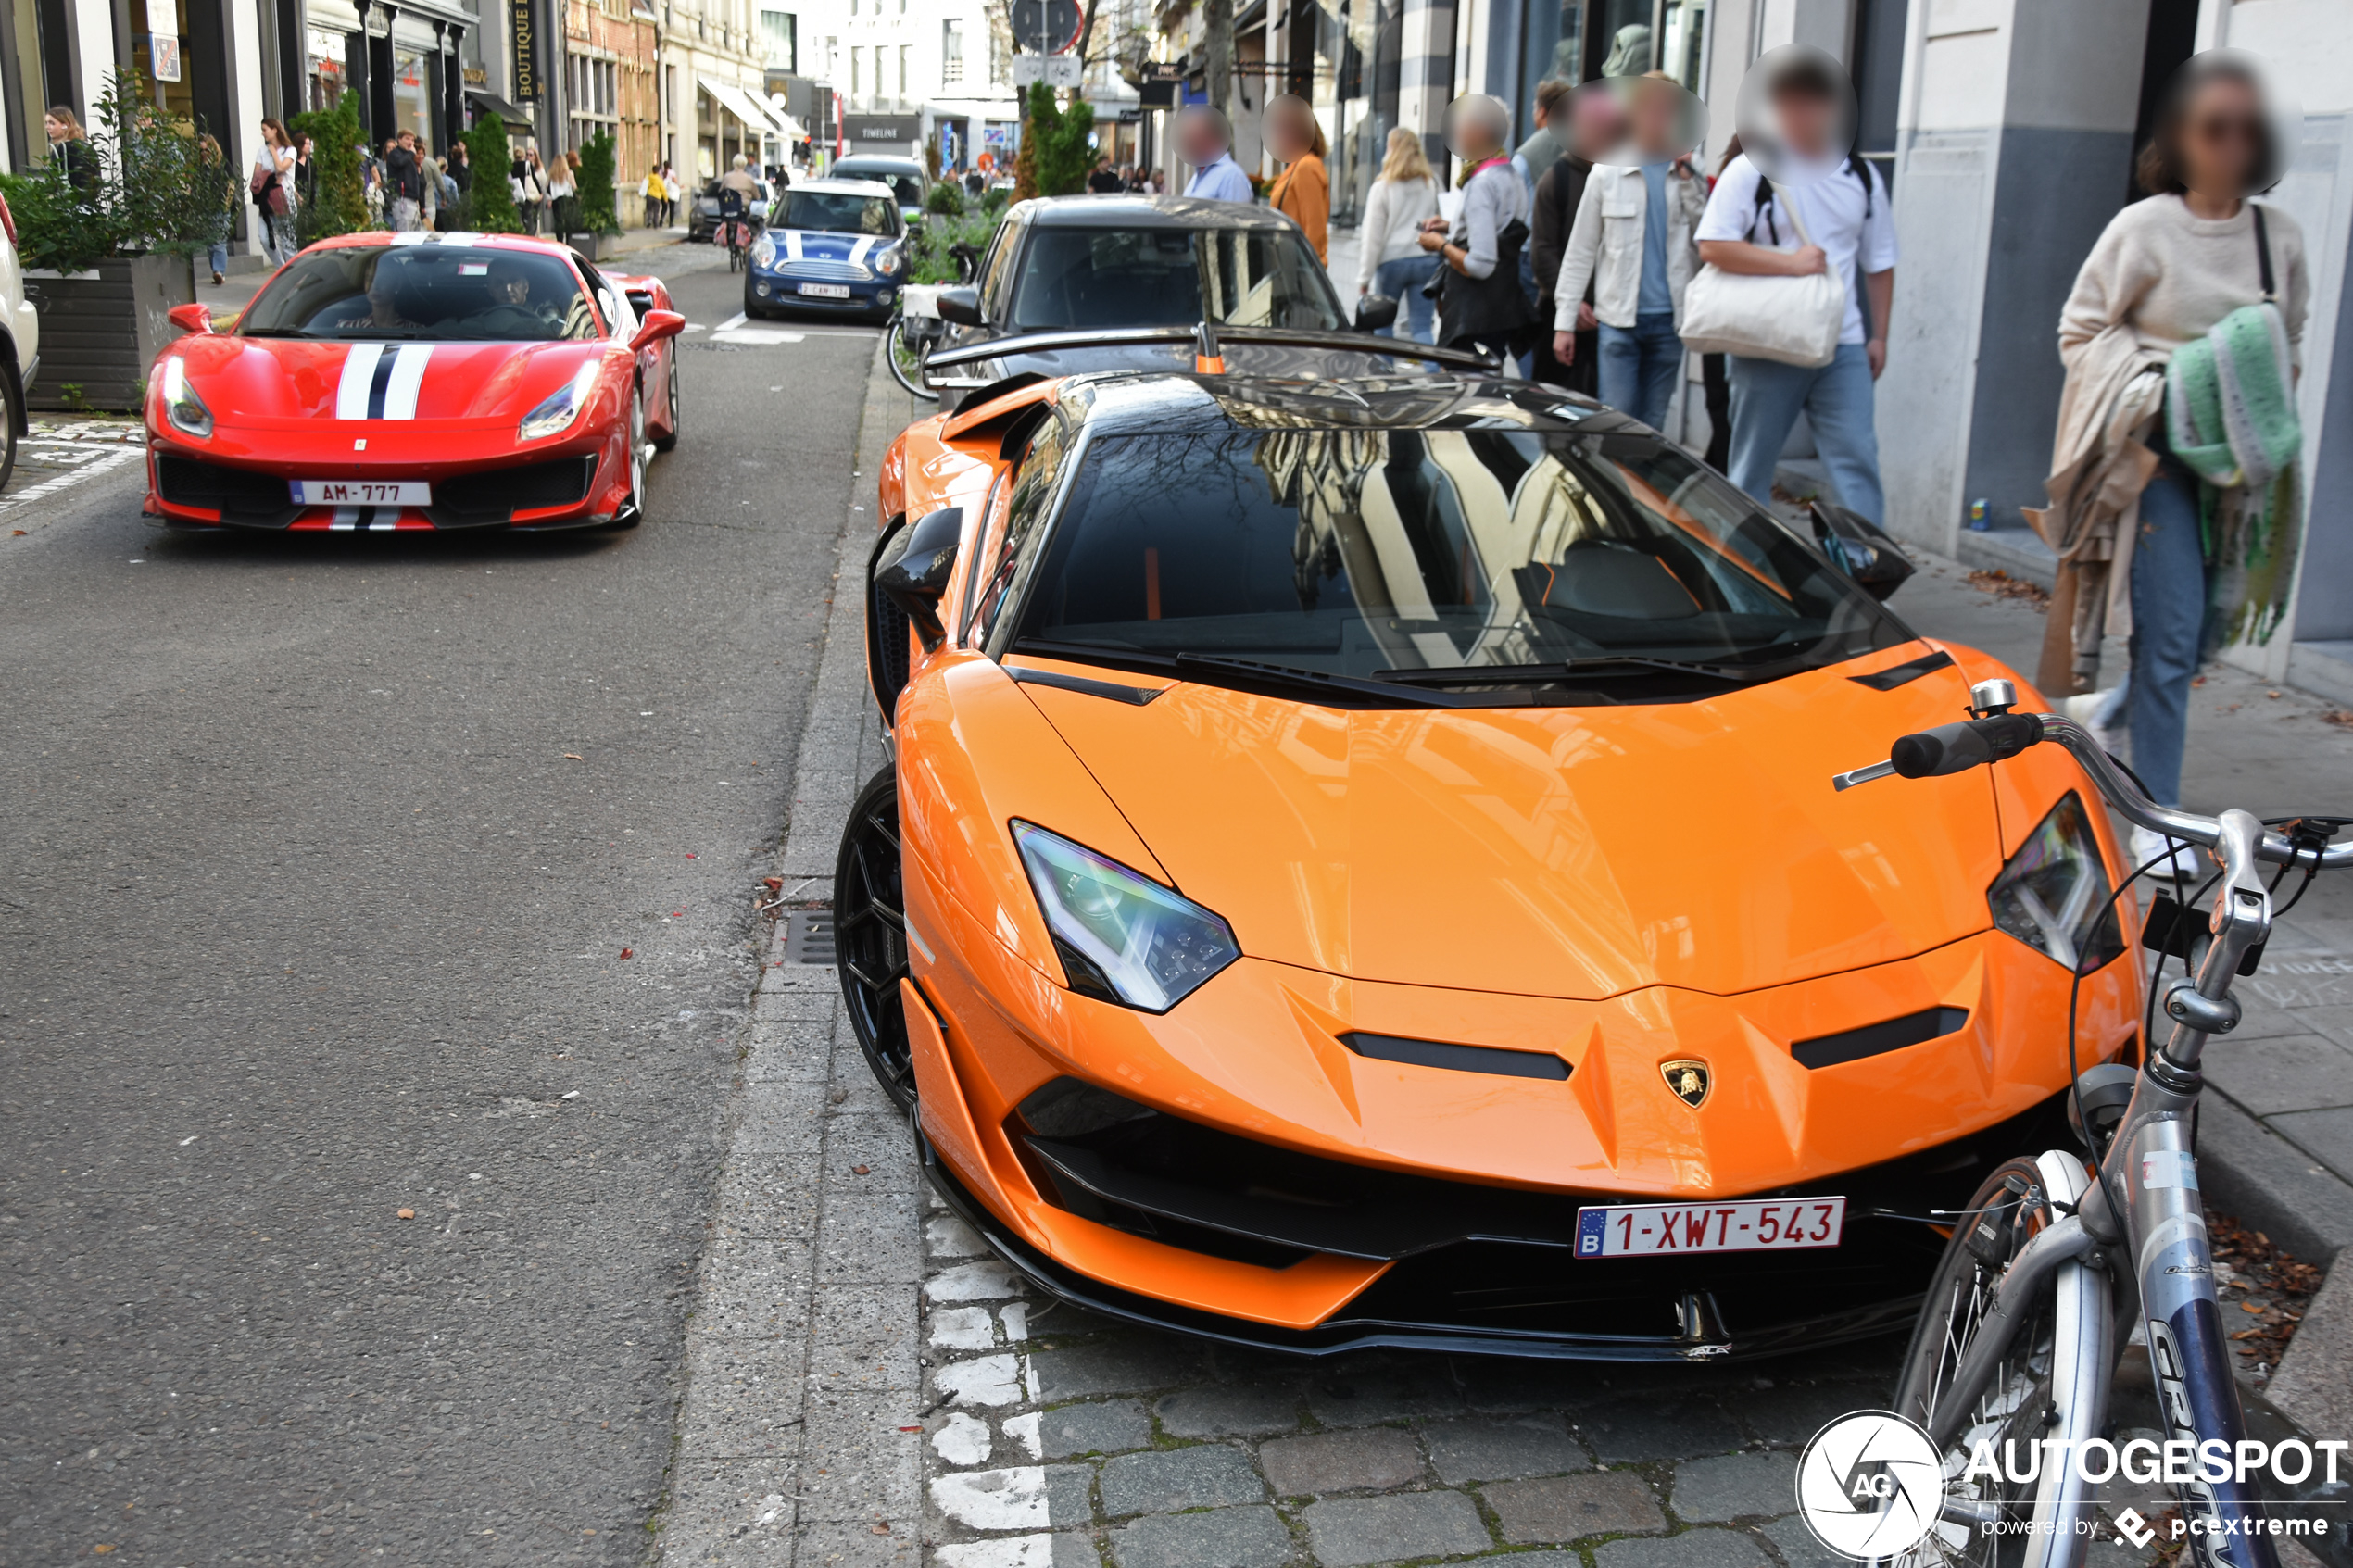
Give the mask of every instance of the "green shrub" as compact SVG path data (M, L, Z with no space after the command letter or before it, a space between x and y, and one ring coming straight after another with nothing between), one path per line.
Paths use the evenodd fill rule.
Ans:
M916 239L908 281L913 283L954 283L960 279L950 246L963 243L984 254L999 221L994 213L977 213L965 216L939 215L923 227Z
M358 94L346 92L333 107L292 116L287 129L297 145L306 135L312 141L312 188L294 211L297 240L306 245L319 239L364 231L371 226L361 174L361 149L365 137L359 119Z
M617 236L623 232L616 210L616 152L614 140L608 132L600 132L581 148L577 182L580 228L597 235Z
M1056 106L1053 90L1040 81L1029 89L1021 157L1029 162L1034 189L1026 193L1045 197L1080 193L1096 157L1089 144L1094 129L1092 107L1082 96L1075 95L1067 106Z
M82 271L101 261L145 254L184 257L199 253L211 242L223 209L227 171L204 158L197 136L203 126L177 123L156 107L145 78L136 72L108 77L88 139L98 173L87 190L71 184L61 160L51 158L23 176L0 176L18 230L18 249L25 266Z
M513 157L505 122L494 116L482 119L466 135L472 176L465 226L472 231L484 232L521 233L522 226L509 182Z
M927 212L949 217L961 217L965 213L967 205L962 186L951 179L934 183L926 194L925 206Z

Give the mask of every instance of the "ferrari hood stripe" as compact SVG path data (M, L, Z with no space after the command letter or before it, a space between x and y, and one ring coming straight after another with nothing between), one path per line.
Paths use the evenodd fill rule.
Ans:
M387 345L380 343L360 343L353 345L346 358L336 395L335 418L340 421L370 419L370 389Z
M395 346L377 343L354 344L345 361L336 394L335 417L338 420L415 420L420 389L432 356L432 345L410 344Z

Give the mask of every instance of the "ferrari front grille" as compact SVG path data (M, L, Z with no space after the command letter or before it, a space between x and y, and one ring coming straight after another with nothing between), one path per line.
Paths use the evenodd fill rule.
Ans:
M526 465L477 471L434 483L434 508L459 522L502 521L515 511L576 505L585 497L595 471L597 458L592 454Z
M172 504L248 515L286 513L294 509L290 487L285 478L254 470L233 468L171 455L157 457L157 480L162 500Z

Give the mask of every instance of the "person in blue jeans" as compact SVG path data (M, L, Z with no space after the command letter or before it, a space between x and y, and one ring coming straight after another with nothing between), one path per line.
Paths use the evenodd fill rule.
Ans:
M1566 365L1575 362L1577 313L1590 278L1599 326L1599 395L1604 402L1655 428L1664 426L1684 357L1678 326L1685 289L1698 264L1693 233L1706 199L1703 183L1676 145L1684 109L1681 89L1670 82L1643 78L1623 88L1632 164L1598 164L1589 177L1567 240L1554 289L1554 357Z
M1695 232L1701 259L1730 273L1800 276L1829 270L1847 279L1845 315L1834 357L1829 364L1811 368L1748 356L1728 356L1731 428L1729 478L1761 504L1769 505L1775 468L1801 410L1806 415L1838 501L1878 524L1886 521L1875 430L1873 383L1883 369L1897 246L1888 195L1869 165L1831 144L1843 89L1826 64L1801 56L1771 82L1768 98L1778 130L1777 176L1769 182L1747 151L1726 165Z

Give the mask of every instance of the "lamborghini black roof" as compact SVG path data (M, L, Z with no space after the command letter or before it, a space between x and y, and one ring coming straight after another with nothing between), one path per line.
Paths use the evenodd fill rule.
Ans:
M1292 220L1270 207L1183 196L1119 194L1038 198L1020 204L1013 211L1029 223L1051 227L1269 231L1296 229Z
M1390 429L1496 429L1595 433L1615 430L1654 433L1592 400L1547 384L1515 379L1419 373L1313 380L1233 374L1182 374L1118 371L1073 377L1059 395L1063 406L1080 415L1091 430L1105 433L1201 433L1231 429L1334 428Z

